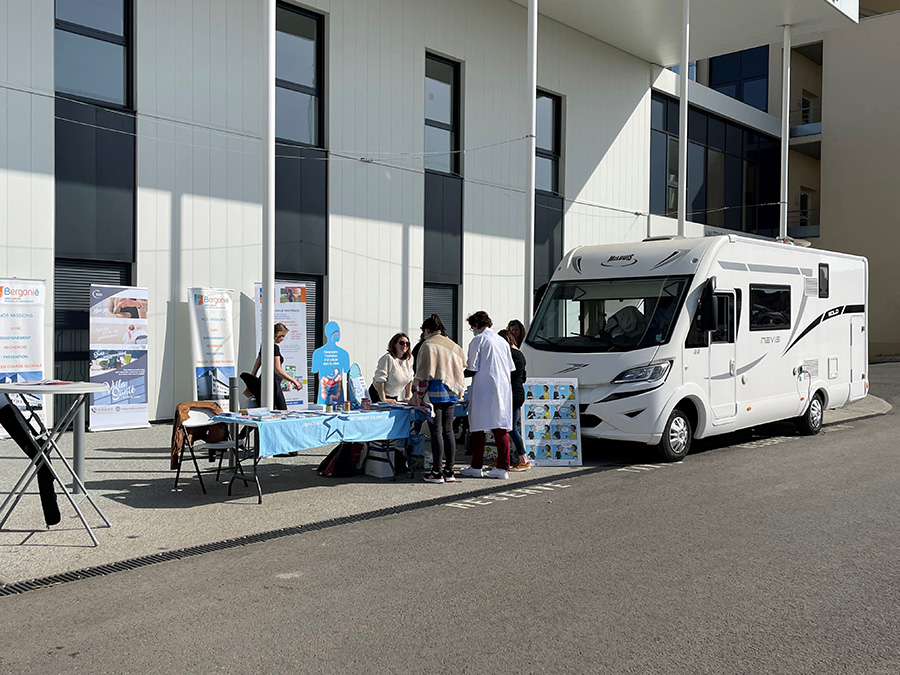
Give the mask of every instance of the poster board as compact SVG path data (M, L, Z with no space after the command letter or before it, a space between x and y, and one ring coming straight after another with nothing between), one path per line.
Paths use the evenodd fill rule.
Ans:
M306 306L306 286L302 283L280 283L275 283L274 314L275 323L284 323L289 332L285 339L280 345L284 370L303 385L300 389L294 388L289 382L283 381L281 385L288 409L305 409L309 403L308 394ZM256 352L259 353L262 333L262 284L258 281L255 285L256 335Z
M189 288L188 292L193 372L192 384L193 400L217 402L225 411L229 411L229 380L236 376L236 368L233 329L233 291L229 289Z
M107 384L107 391L91 394L90 430L94 431L145 427L149 426L148 415L147 374L149 341L148 322L149 301L147 288L118 286L90 285L90 381Z
M521 411L521 429L528 459L535 466L581 466L582 462L578 384L577 378L528 378L524 384L526 398Z
M45 303L46 289L44 280L0 278L0 383L37 382L44 379L44 367L43 356ZM41 396L26 394L30 404L43 417ZM6 431L0 426L0 438L8 438ZM17 399L16 404L22 406Z

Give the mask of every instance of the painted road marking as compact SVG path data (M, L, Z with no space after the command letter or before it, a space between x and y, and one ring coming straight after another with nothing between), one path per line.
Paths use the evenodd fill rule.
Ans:
M553 482L539 485L530 486L526 488L519 488L470 498L455 502L443 504L444 506L462 509L474 508L480 506L487 506L499 501L505 501L522 498L537 494L543 494L559 489L564 489L572 486Z

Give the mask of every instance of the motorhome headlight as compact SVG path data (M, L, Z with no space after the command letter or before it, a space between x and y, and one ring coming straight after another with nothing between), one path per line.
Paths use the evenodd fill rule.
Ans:
M650 365L639 367L629 369L621 373L611 381L616 384L625 383L648 382L653 382L665 379L671 368L671 361L667 361Z

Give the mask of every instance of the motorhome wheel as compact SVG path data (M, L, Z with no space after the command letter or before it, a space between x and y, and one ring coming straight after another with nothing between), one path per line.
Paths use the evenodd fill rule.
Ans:
M824 401L821 393L816 393L811 400L808 408L805 413L795 419L797 425L802 435L817 435L822 428L824 415Z
M662 460L669 462L681 461L688 454L692 438L692 430L690 422L686 414L681 410L676 408L670 415L664 428L663 435L657 447Z

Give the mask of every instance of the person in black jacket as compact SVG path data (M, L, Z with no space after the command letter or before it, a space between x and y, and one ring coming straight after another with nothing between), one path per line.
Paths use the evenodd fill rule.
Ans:
M526 359L524 355L518 348L515 337L508 329L499 330L498 335L504 338L510 345L511 353L515 369L511 374L512 400L513 411L512 420L512 428L509 434L516 451L516 456L511 458L510 471L523 471L529 469L531 465L526 456L526 450L518 426L521 408L525 400L524 383L527 377L526 370Z

